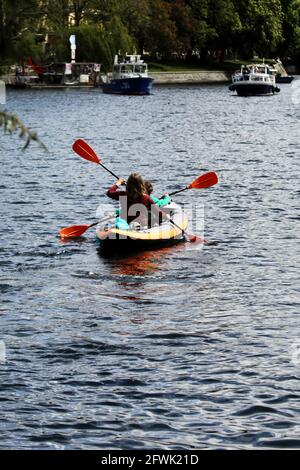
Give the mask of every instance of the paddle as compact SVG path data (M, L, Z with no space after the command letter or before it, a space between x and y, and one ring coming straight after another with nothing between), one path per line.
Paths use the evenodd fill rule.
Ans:
M172 196L181 192L183 192L189 189L202 189L211 187L217 184L218 182L218 177L216 173L214 172L208 172L198 177L191 183L183 189L170 193L169 196Z
M118 179L118 176L108 169L101 161L95 152L88 143L81 139L77 139L74 143L72 147L75 152L81 157L87 160L100 165L113 176ZM114 217L111 216L96 222L92 224L79 225L75 225L61 229L59 232L60 237L64 239L69 238L73 238L82 236L88 229L98 224L109 220Z
M193 182L188 185L183 189L170 193L169 196L172 196L176 194L180 193L189 189L201 189L208 188L217 184L218 182L218 175L214 172L208 172L196 178ZM170 218L170 222L176 227L181 230L183 235L191 242L199 242L207 244L212 243L195 235L189 235L183 230L174 222Z
M87 160L100 165L113 176L117 179L119 179L119 177L107 168L101 161L93 149L83 139L77 139L74 143L72 148L79 156ZM171 196L189 189L196 188L198 189L210 187L218 183L218 179L217 174L213 172L209 172L197 178L189 185L185 188L174 192L168 195ZM68 238L72 237L81 236L87 230L91 227L98 224L99 222L89 225L75 226L60 230L60 235L64 238ZM195 235L189 235L170 219L170 222L179 229L180 229L190 242L200 241L204 241Z
M182 231L182 233L186 238L189 242L193 243L196 242L205 244L209 244L212 243L208 241L197 236L193 234L190 235L172 220L170 219L171 224L175 226L177 228Z
M81 157L87 160L100 165L101 166L113 176L117 179L119 179L119 177L105 166L95 152L90 146L88 143L81 139L77 139L74 143L72 147L75 152Z
M81 236L90 228L97 225L97 224L102 223L114 218L116 216L110 216L104 219L103 219L91 224L79 225L75 225L61 229L59 232L60 237L63 239L79 237Z

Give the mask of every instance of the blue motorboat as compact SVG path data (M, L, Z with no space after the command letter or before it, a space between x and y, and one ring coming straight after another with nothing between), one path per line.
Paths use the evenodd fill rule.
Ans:
M148 77L148 66L140 57L140 55L127 55L123 58L119 58L116 54L112 73L102 78L102 88L104 93L127 95L149 95L151 91L153 80L152 78Z

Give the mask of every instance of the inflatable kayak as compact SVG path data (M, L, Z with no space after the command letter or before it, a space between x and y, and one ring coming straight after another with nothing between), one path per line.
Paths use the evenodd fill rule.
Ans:
M164 211L169 214L171 218L178 227L169 222L166 222L151 228L136 227L134 224L130 224L128 229L122 229L107 225L104 227L98 226L96 232L96 236L100 244L100 249L114 253L115 252L136 250L145 249L154 249L172 245L186 240L182 232L187 229L188 224L188 220L181 207L172 202L164 207Z

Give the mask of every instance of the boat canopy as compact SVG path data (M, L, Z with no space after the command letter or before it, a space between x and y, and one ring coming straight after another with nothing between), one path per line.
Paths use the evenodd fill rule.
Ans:
M142 74L147 72L147 65L142 63L120 63L116 65L114 65L114 72L123 73L133 73Z
M148 77L148 67L146 63L142 60L140 55L130 55L120 56L116 55L115 57L112 76L117 79L122 78L139 76Z
M256 64L242 65L241 68L241 73L245 74L246 73L265 74L272 74L271 69L269 65L263 63L261 64Z

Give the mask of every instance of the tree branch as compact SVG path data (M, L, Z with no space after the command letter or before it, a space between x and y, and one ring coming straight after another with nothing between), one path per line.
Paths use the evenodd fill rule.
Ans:
M3 127L5 133L13 134L15 132L19 131L19 137L27 139L23 147L23 151L27 148L32 141L38 142L41 147L46 151L48 151L46 146L38 137L36 133L29 130L16 114L11 114L1 110L0 115L0 127Z

